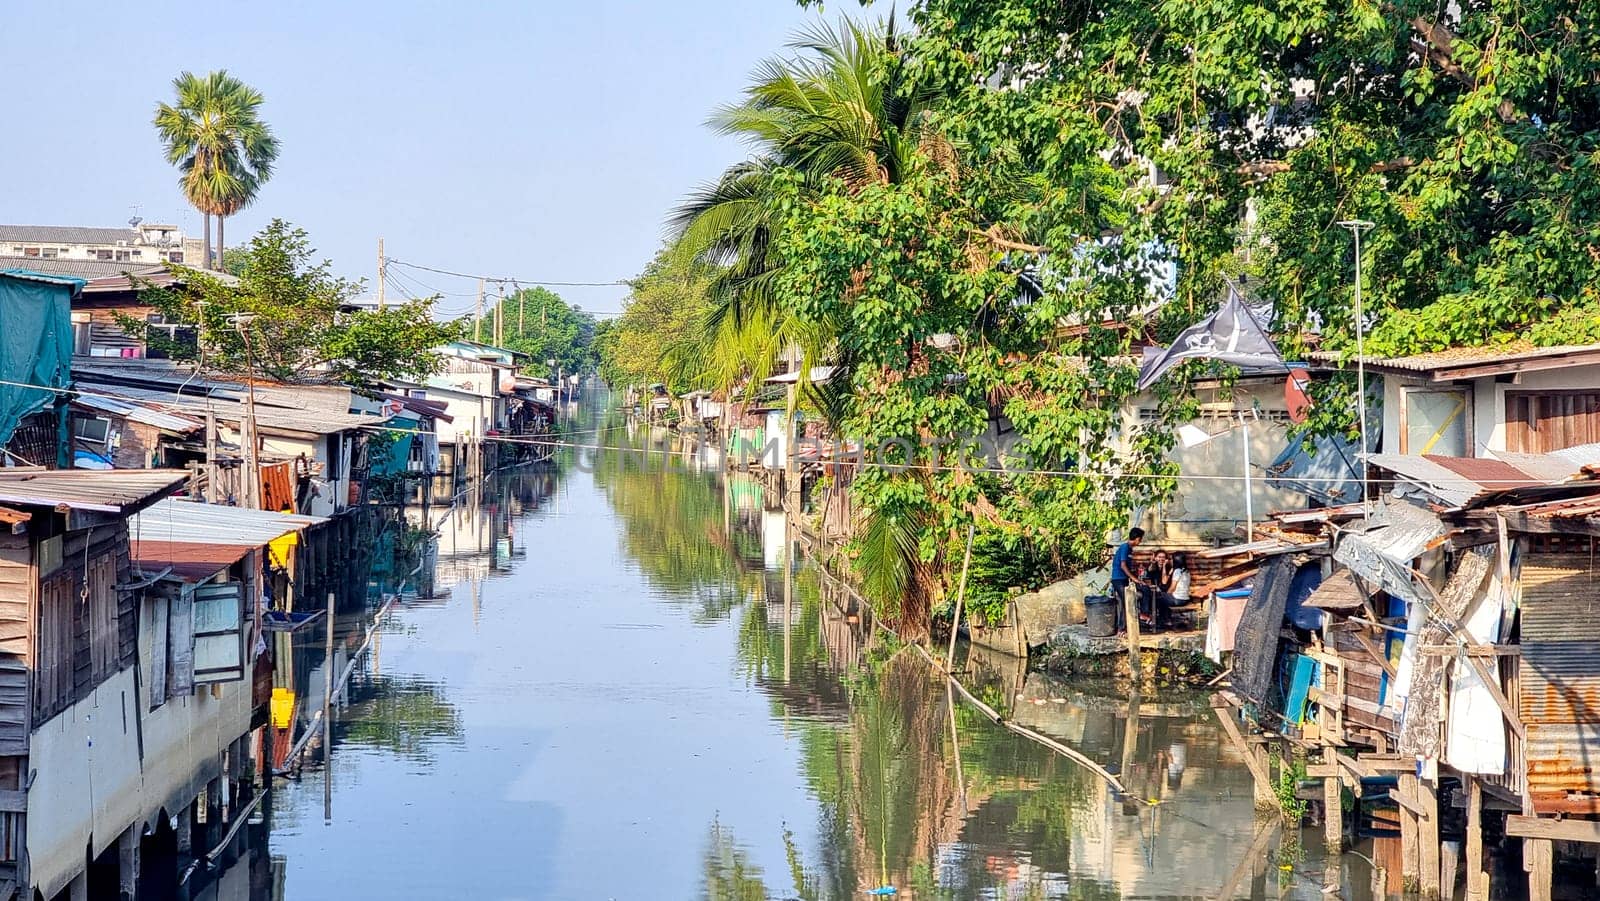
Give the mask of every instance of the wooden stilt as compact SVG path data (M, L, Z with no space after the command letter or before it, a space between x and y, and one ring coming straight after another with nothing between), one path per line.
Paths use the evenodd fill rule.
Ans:
M1465 865L1467 884L1466 895L1467 901L1489 901L1489 877L1484 865L1482 812L1482 786L1476 778L1468 776L1467 780L1467 816Z
M140 829L136 824L123 832L118 841L119 875L119 901L137 901L140 861Z
M1418 779L1413 773L1403 773L1399 776L1397 792L1400 803L1398 811L1401 834L1401 872L1403 891L1413 893L1420 890L1420 862L1418 850L1418 817L1414 812Z
M1547 839L1524 839L1524 867L1528 875L1528 896L1531 901L1552 901L1553 853L1553 842Z
M1454 901L1459 865L1463 845L1455 840L1441 843L1440 898L1444 901Z
M1441 897L1441 845L1439 829L1439 812L1436 781L1417 779L1413 786L1413 797L1424 812L1418 817L1418 836L1417 840L1420 889L1424 901L1432 901Z
M1256 763L1253 772L1254 805L1257 810L1279 810L1276 787L1272 777L1272 757L1264 743L1255 743L1249 751Z
M1340 779L1337 774L1323 779L1324 811L1324 838L1326 848L1331 855L1336 855L1342 852L1343 836L1342 787ZM1337 763L1332 759L1336 752L1332 749L1325 749L1324 758L1337 770Z

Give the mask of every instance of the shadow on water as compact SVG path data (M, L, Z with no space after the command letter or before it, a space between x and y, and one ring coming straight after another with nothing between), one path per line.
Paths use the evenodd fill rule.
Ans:
M310 770L274 798L270 858L256 850L244 898L378 897L844 899L892 885L901 898L1200 898L1279 898L1372 898L1369 869L1355 856L1324 862L1313 832L1259 836L1248 772L1223 739L1204 697L1179 691L1139 697L1030 672L1016 659L973 651L965 659L964 682L1005 716L1073 746L1119 775L1136 804L1075 763L992 723L937 682L921 657L871 626L869 613L816 576L799 552L795 534L755 481L721 472L712 453L674 445L668 436L607 421L591 445L634 443L642 449L571 452L564 472L506 474L451 508L431 510L433 538L414 555L423 565L393 618L380 628L345 697L334 734L332 823L323 822L322 773ZM320 704L322 650L309 640L292 655L308 709ZM355 650L363 619L340 621L334 666Z

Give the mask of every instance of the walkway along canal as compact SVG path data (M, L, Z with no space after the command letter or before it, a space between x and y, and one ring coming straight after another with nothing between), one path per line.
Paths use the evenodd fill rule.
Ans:
M847 898L893 887L901 898L1373 898L1375 881L1396 892L1398 867L1380 868L1396 839L1362 840L1355 853L1324 861L1316 831L1288 832L1255 814L1250 773L1225 740L1204 695L1176 692L1138 697L1027 672L1015 658L974 654L964 660L963 682L1006 717L1085 753L1128 787L1123 796L1087 768L996 725L946 687L924 658L873 627L870 615L799 556L795 532L758 485L643 433L639 451L577 451L559 473L504 472L435 517L438 534L410 591L380 626L336 707L331 778L313 749L297 779L280 783L234 865L215 881L218 898ZM298 638L297 677L310 697L322 683L323 634ZM353 616L339 619L334 664L340 670L365 631Z

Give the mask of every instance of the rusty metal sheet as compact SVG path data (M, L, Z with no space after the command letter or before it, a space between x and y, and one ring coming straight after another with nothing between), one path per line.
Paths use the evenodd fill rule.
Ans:
M1600 581L1588 554L1533 554L1524 558L1521 569L1522 654L1518 663L1517 704L1528 734L1522 753L1526 766L1526 786L1537 807L1551 805L1568 793L1600 794Z
M1521 572L1522 610L1522 638L1524 642L1585 640L1600 638L1600 564L1592 564L1587 554L1530 554L1524 559ZM1600 673L1600 658L1594 658L1594 672Z

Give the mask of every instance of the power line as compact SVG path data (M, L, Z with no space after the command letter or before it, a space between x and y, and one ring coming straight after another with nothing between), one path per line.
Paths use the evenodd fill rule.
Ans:
M560 281L508 276L496 276L461 272L406 262L391 257L387 259L388 264L455 277L472 279L481 278L487 281L499 283L523 283L531 285L563 287L607 287L628 286L629 282L624 280L604 281Z

